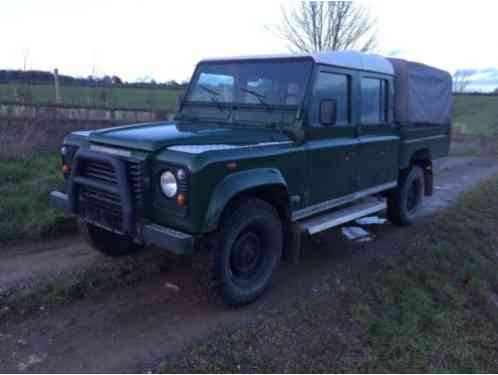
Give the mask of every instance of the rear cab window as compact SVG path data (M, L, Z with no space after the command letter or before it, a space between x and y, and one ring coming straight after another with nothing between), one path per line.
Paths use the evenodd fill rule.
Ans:
M389 85L387 79L367 77L361 77L361 98L360 117L361 123L366 125L371 124L380 124L387 123L388 119Z

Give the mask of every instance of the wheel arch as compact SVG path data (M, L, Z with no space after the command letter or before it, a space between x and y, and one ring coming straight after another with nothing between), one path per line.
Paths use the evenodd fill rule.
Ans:
M289 196L286 182L279 170L271 168L257 168L232 174L224 178L215 189L209 203L207 212L202 225L203 232L210 232L217 229L222 218L228 210L234 208L238 203L245 198L253 197L262 199L273 205L277 210L283 223L290 218L290 209Z

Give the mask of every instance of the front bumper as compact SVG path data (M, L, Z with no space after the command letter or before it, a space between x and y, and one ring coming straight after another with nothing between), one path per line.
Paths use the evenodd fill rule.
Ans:
M144 224L141 231L141 235L137 236L138 240L148 246L154 246L171 252L180 255L193 253L195 248L196 238L195 236L172 229L154 224ZM58 191L52 191L50 194L50 203L54 208L62 210L67 214L72 214L68 195Z

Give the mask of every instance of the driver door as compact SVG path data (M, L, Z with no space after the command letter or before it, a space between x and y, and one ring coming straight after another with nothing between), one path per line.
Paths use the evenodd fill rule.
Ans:
M357 170L356 166L359 141L357 134L355 112L353 107L355 103L352 99L354 84L355 73L344 69L333 69L324 67L319 70L314 83L309 125L307 129L307 142L308 168L310 177L309 190L309 205L327 204L336 199L355 192L358 188ZM325 125L320 122L320 104L322 100L332 100L336 102L336 119L335 124Z

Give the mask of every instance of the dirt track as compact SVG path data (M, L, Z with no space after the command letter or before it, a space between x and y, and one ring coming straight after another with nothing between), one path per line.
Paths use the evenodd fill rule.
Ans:
M451 157L438 162L436 166L436 191L434 196L426 201L420 222L412 228L398 228L387 224L373 229L377 239L369 243L355 243L345 240L336 229L320 235L321 243L307 244L303 263L298 266L283 264L276 277L273 288L259 301L243 309L227 310L222 306L209 304L199 297L192 282L189 263L180 259L167 271L146 280L134 287L124 287L65 306L43 306L43 310L25 317L12 317L0 324L0 372L116 372L144 371L155 366L164 355L176 351L193 340L202 337L217 327L240 327L264 312L284 309L298 299L308 298L325 286L323 280L333 274L338 281L347 278L348 269L366 266L367 260L380 256L388 256L402 246L403 238L412 231L421 229L434 213L451 203L463 192L470 189L488 177L498 173L498 160L471 157ZM67 238L58 241L30 244L20 244L4 252L0 261L0 286L5 287L56 272L68 272L98 263L103 259L91 251L76 238ZM169 281L182 288L177 293L166 286Z

